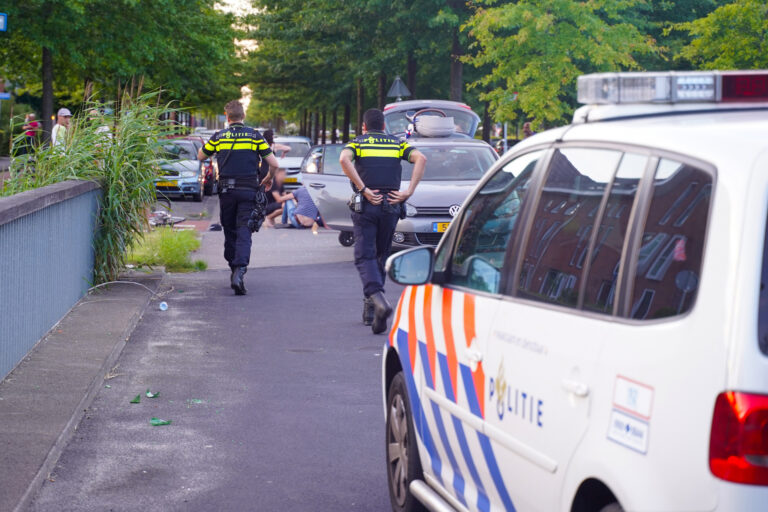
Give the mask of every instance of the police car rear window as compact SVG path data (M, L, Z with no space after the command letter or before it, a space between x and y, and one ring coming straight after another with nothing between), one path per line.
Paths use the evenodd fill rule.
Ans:
M630 314L633 319L655 319L678 315L687 312L693 305L699 281L712 189L712 175L700 169L671 159L660 159L653 184L653 194L638 255Z
M766 224L766 232L764 240L764 246L762 267L759 294L758 325L758 341L761 351L768 356L768 221Z

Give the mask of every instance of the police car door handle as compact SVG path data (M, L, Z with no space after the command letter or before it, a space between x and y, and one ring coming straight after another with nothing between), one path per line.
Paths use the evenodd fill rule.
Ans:
M315 188L325 188L326 185L322 183L310 183L310 187Z
M579 397L586 397L589 393L589 386L583 383L576 381L568 379L563 379L561 382L563 389Z
M475 364L480 363L483 359L483 355L480 351L469 348L467 348L465 353L469 362Z

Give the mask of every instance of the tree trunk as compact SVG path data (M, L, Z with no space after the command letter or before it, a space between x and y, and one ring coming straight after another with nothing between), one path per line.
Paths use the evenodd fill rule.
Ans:
M417 63L416 59L412 52L408 54L407 61L407 83L406 85L409 90L411 94L410 99L416 99L417 95L416 90L416 85Z
M484 112L482 125L483 139L485 142L490 143L492 126L491 128L491 119L489 111L489 104L487 101L484 105Z
M452 45L452 51L450 63L450 100L459 102L462 101L463 87L463 64L460 59L464 52L460 44L458 28L453 30Z
M319 128L320 116L319 112L315 112L314 115L314 132L313 137L314 143L315 145L319 143Z
M342 142L345 143L349 142L350 138L349 130L351 119L351 106L348 100L344 106L343 119L342 138Z
M338 108L334 107L332 113L332 125L331 130L332 128L331 137L331 143L333 144L337 143L337 109Z
M363 113L364 103L364 90L362 80L361 78L357 78L357 114L356 131L355 133L357 137L362 134Z
M299 122L298 120L299 128L299 133L298 131L299 136L304 136L304 111L302 108L299 112Z
M323 109L322 114L322 131L321 136L322 144L325 145L326 143L326 136L327 126L326 122L327 118L326 113L326 109Z
M377 96L378 102L378 106L379 110L383 110L386 102L386 75L383 71L379 73L378 80Z
M53 117L54 98L53 91L53 63L51 50L47 47L43 47L42 52L42 65L41 69L43 90L42 91L42 140L46 141L50 140L50 136L53 125L52 117Z

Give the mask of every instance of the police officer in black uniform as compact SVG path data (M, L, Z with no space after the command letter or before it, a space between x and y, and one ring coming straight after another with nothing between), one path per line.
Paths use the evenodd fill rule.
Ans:
M236 295L245 295L244 277L250 259L251 243L251 231L247 223L256 207L257 190L262 186L270 187L273 176L278 166L277 160L259 132L243 124L244 112L242 105L238 100L232 100L224 107L229 127L215 133L198 153L198 159L203 160L216 153L218 166L218 188L220 196L220 218L225 237L224 256L231 269L231 286ZM260 175L260 164L263 160L267 162L269 169L265 176Z
M384 294L385 264L391 248L393 235L402 212L405 207L403 203L412 195L423 175L426 157L406 142L384 132L384 115L379 109L369 109L363 116L363 134L346 145L341 153L340 162L356 193L362 193L363 199L360 212L352 212L355 242L354 254L355 262L363 284L364 297L363 322L371 326L375 335L384 332L392 309ZM401 192L401 159L415 164L408 190Z

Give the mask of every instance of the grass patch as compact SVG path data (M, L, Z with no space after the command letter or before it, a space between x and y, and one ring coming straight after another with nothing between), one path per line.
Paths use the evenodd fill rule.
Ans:
M130 249L127 256L128 261L138 266L164 266L168 272L178 272L201 271L207 268L206 262L199 260L192 261L189 253L199 248L200 242L195 231L189 230L174 230L169 227L163 227L144 234L143 238L137 241Z

